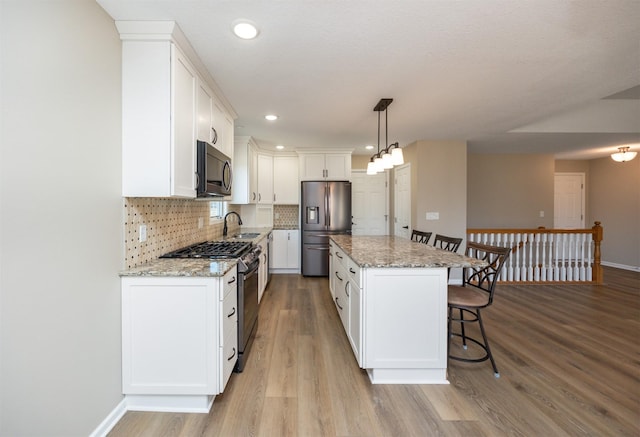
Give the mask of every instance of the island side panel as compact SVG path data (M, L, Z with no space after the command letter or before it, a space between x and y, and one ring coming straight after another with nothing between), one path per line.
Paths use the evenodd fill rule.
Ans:
M446 383L447 347L447 268L369 268L365 269L363 293L364 317L364 367L368 370L373 383Z

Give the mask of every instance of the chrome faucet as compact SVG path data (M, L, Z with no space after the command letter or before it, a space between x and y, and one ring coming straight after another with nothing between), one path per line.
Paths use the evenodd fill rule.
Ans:
M238 218L238 224L241 225L243 224L240 216L237 212L233 211L229 211L224 217L223 236L227 236L228 230L227 221L227 217L232 214L235 214Z

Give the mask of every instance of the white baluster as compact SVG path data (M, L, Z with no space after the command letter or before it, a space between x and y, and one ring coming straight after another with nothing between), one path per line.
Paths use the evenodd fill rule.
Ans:
M520 234L516 232L515 237L515 244L516 248L517 248L515 253L516 257L515 258L515 262L514 281L520 281L521 274L520 267Z
M592 253L592 247L595 243L593 242L592 235L590 232L588 235L587 233L587 240L588 244L587 247L587 258L586 256L587 264L587 275L586 279L587 281L591 281L593 280L592 275L592 263L593 265L591 253Z
M581 282L586 280L586 275L585 264L586 266L585 257L585 245L587 240L586 238L586 234L580 234L581 239L580 252L581 250L580 257L580 278Z
M540 257L539 253L540 247L540 234L537 233L537 234L532 235L534 236L535 246L534 271L534 280L536 281L540 281Z
M511 250L511 251L507 260L507 265L505 269L504 270L506 271L507 275L507 280L509 281L513 281L513 248L514 234L510 233L508 237L508 246Z
M566 281L566 262L565 258L566 246L567 241L566 240L566 234L561 234L562 238L561 253L561 261L560 276L560 280L562 281Z
M544 233L546 234L541 234L542 247L541 254L541 281L546 281L547 279L547 273L548 267L546 264L546 258L547 240L548 234Z

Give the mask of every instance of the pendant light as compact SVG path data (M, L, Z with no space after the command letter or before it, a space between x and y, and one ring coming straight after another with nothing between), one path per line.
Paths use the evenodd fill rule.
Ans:
M372 175L392 168L396 165L404 164L403 154L402 150L399 146L398 142L391 144L388 143L388 117L387 108L393 100L389 98L382 98L374 108L374 111L378 112L378 152L371 157L367 167L367 174ZM380 148L380 112L385 111L385 144L382 150Z

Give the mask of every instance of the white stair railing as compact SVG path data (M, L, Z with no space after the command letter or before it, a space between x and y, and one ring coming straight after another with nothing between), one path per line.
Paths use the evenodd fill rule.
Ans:
M467 240L473 242L511 248L511 253L500 275L500 282L537 283L562 282L591 282L602 283L602 270L600 262L600 244L603 230L598 221L591 229L467 229Z

